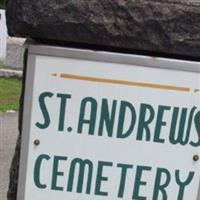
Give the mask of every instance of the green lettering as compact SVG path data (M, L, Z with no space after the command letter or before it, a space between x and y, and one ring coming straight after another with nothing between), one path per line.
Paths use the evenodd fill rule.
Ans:
M200 146L200 112L199 110L195 116L194 120L195 124L195 126L198 136L198 141L196 142L191 141L190 144L191 146L198 147Z
M58 176L62 176L65 174L62 172L58 171L59 160L60 161L68 160L67 159L67 157L59 156L55 156L54 159L53 165L52 180L51 189L53 190L57 190L62 191L63 189L63 187L59 186L57 186L57 178Z
M151 105L147 104L141 104L139 121L137 136L137 140L143 140L144 130L146 133L146 141L150 141L151 137L151 132L149 126L152 121L153 121L155 113L153 107ZM149 113L149 117L146 119L147 114L147 110Z
M132 199L142 200L146 200L147 198L143 196L140 196L139 193L140 187L143 186L147 185L147 183L146 182L141 180L142 179L142 175L143 171L149 171L153 168L146 166L137 166L136 173L134 188Z
M124 101L122 101L120 106L119 117L117 132L117 138L125 138L129 136L132 132L133 131L136 120L136 113L135 109L131 103ZM130 120L130 124L126 131L124 131L124 126L126 125L124 125L127 109L130 111L131 117L129 118Z
M177 170L175 172L176 181L179 186L179 191L177 200L183 200L185 187L190 184L194 176L194 172L190 172L187 178L184 182L181 182L180 177L180 172L181 171Z
M169 141L173 144L178 144L178 143L182 145L186 145L187 144L189 140L190 132L188 131L187 130L185 135L184 132L185 134L185 129L187 114L187 108L182 108L179 125L178 133L176 135L176 129L178 113L179 113L179 108L176 107L174 110L172 118L172 122L170 132Z
M128 169L132 169L133 167L133 165L123 164L117 164L117 167L121 168L121 175L119 188L118 193L118 198L123 198L124 194L125 184L126 180L127 172Z
M159 106L158 108L158 112L156 124L154 136L154 142L163 143L164 143L165 140L160 138L161 130L162 126L166 126L166 121L163 121L163 119L164 111L169 110L170 110L170 107L168 106Z
M153 196L152 200L157 200L159 199L166 200L168 199L166 190L165 188L169 185L170 181L171 178L170 173L167 169L162 168L158 168L156 174L155 183L154 187ZM163 176L167 177L166 178L166 180L161 185L161 181ZM159 191L162 195L162 198L159 198Z
M67 94L57 94L57 97L61 99L60 108L60 113L59 120L58 131L63 131L64 129L64 123L66 108L66 103L67 99L71 98L71 95Z
M100 161L98 163L97 175L96 179L95 194L98 195L104 196L108 196L108 192L102 191L101 190L101 185L103 181L108 181L108 177L106 177L102 175L103 173L103 168L106 167L110 167L114 164L112 162L108 162Z
M46 184L42 184L40 180L40 176L41 164L43 160L47 160L47 162L50 158L51 157L45 154L43 154L39 156L38 157L36 160L34 170L34 182L37 187L41 189L45 189L47 186Z
M117 102L115 99L112 104L111 114L110 114L108 106L108 102L107 99L103 99L102 102L101 112L100 119L99 130L98 135L101 136L103 135L104 129L104 124L106 125L106 129L109 137L112 137L113 133L114 122L115 118L116 108Z
M40 108L42 112L44 119L44 123L40 123L38 122L35 124L38 128L43 129L49 128L48 127L50 123L50 118L45 102L45 100L48 96L50 99L53 95L53 93L49 92L42 92L44 93L40 94L39 98L39 102Z
M79 168L78 174L77 189L77 193L82 193L83 187L84 178L85 170L86 166L88 170L87 182L86 193L86 194L90 194L92 178L93 168L93 163L89 160L84 160L77 158L72 160L69 172L69 176L68 183L67 191L72 192L74 180L76 167L77 165Z
M78 133L82 133L83 129L83 125L86 124L90 125L89 126L89 132L88 130L89 135L94 135L95 126L96 120L97 106L97 102L94 98L88 97L87 97L82 100L81 105L79 119L78 129ZM89 119L85 119L86 111L86 109L87 105L90 105L90 114ZM88 110L87 111L88 113Z

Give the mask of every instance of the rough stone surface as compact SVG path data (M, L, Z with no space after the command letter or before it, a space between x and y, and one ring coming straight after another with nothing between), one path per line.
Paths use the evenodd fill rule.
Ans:
M142 0L78 0L62 0L58 1L52 0L8 0L7 5L7 17L8 31L11 36L16 36L55 40L53 41L74 42L84 44L91 44L130 50L136 50L165 53L178 55L182 55L196 57L200 57L200 0L150 0L146 1Z
M8 37L7 42L6 57L6 61L5 63L6 67L13 69L22 69L23 67L23 55L25 47L24 48L25 39L21 38L14 38Z
M14 155L12 159L12 161L9 173L10 178L9 181L9 188L7 194L7 200L17 200L17 190L18 184L19 166L20 155L21 141L22 128L23 114L24 95L25 87L26 70L27 62L27 49L25 49L23 62L23 66L22 83L22 90L19 104L20 106L19 110L18 123L19 136L18 137Z
M4 77L5 78L16 78L21 79L22 77L22 71L18 70L3 69L0 69L0 78Z

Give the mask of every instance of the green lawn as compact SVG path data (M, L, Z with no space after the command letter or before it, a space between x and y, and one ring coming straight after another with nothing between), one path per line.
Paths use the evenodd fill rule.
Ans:
M2 62L0 60L0 69L4 67Z
M0 78L0 112L4 112L8 110L18 110L19 108L19 99L21 91L21 80L16 79L12 79Z

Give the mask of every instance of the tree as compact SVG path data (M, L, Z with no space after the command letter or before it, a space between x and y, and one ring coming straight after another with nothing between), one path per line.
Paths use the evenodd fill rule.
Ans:
M0 0L0 9L3 8L5 8L5 1L7 0Z

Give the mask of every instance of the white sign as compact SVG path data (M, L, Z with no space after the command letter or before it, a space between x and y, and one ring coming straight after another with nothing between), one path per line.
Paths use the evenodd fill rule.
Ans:
M111 200L115 199L154 200L199 200L198 196L200 176L200 131L200 84L199 63L182 61L107 53L47 47L39 47L31 46L29 54L28 71L26 83L25 107L23 129L22 154L18 200L67 200L97 200L104 199ZM181 67L190 71L180 71Z

